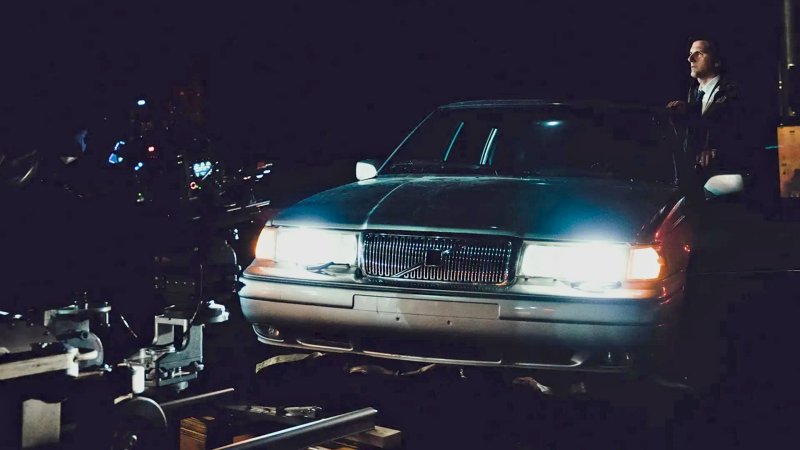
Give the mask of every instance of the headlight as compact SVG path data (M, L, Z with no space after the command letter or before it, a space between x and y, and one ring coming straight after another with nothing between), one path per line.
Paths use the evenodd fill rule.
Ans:
M262 230L257 241L255 252L255 257L258 259L275 260L275 248L277 232L277 228L265 227Z
M357 252L357 234L352 232L299 228L281 228L268 227L263 229L256 245L256 258L273 260L278 262L291 263L304 266L324 265L329 263L355 265Z
M661 275L662 269L663 261L655 248L651 247L631 248L630 254L627 275L628 280L651 280L656 279Z
M598 285L609 285L631 280L655 280L661 275L663 262L655 248L651 247L632 247L626 244L596 243L527 243L524 248L520 270L520 275L535 278L549 278L571 283L586 283Z

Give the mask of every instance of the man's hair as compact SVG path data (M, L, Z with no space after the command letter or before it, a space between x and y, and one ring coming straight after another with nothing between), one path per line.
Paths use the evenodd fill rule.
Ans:
M706 44L706 51L712 58L714 66L719 73L725 72L726 68L724 55L718 41L710 36L699 35L690 38L687 45L690 46L697 41L704 41Z

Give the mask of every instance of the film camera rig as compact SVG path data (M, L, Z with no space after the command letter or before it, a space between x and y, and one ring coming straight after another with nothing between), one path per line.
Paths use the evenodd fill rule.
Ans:
M120 314L124 333L117 333L111 319L115 307L83 293L65 301L69 306L0 313L0 409L13 412L11 420L0 423L0 447L36 448L51 445L83 447L130 448L153 448L162 444L167 425L165 411L155 399L175 398L204 369L203 348L203 329L205 325L227 321L229 314L224 303L236 298L240 267L230 241L238 239L237 223L250 220L253 214L268 203L236 198L244 189L235 178L227 177L221 164L217 163L212 150L206 146L198 151L166 152L161 163L152 165L164 169L149 175L166 179L152 202L136 202L140 214L152 218L154 247L152 288L162 308L154 317L154 337L152 343L129 352L129 348L138 347L139 337ZM13 160L2 155L3 184L0 188L4 198L17 197L24 184L37 184L38 155L34 153L24 159Z

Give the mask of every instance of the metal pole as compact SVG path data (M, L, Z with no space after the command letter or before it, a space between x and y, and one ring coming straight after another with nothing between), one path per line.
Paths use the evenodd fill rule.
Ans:
M784 24L784 48L785 52L784 56L785 60L784 62L786 68L794 67L795 63L794 22L795 8L794 4L796 0L784 0L783 14Z
M369 407L363 409L289 428L218 448L215 450L236 450L268 448L272 450L298 450L316 444L344 437L352 434L374 429L374 418L377 413L375 409Z
M781 119L781 124L795 116L795 112L793 109L794 96L793 94L800 86L795 86L792 75L796 69L795 64L795 53L796 49L795 40L795 31L794 26L796 10L795 4L796 0L783 0L782 16L781 55L779 63L778 80L778 87L779 112Z
M198 404L227 395L234 392L235 388L229 388L217 391L216 391L185 398L162 403L160 405L165 412L169 414L170 411L174 411L181 408Z

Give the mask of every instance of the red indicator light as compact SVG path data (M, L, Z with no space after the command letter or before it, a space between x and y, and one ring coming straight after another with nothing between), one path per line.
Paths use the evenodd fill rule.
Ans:
M148 146L147 150L150 154L151 153L155 152L155 147L153 146Z
M199 187L196 182L192 181L189 185L190 189L194 190L199 188L197 187Z

